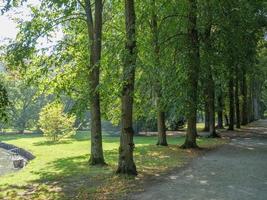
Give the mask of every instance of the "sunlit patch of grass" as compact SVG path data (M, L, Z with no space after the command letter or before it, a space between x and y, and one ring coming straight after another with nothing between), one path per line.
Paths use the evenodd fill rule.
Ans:
M88 165L90 142L89 132L80 132L71 139L64 140L55 144L48 142L40 135L4 135L0 136L0 140L26 149L32 152L37 158L28 164L26 168L18 172L2 176L0 182L0 198L13 199L72 199L76 198L81 199L117 199L132 190L140 190L143 182L148 178L183 166L192 158L199 154L199 151L189 150L183 150L178 147L184 142L184 137L174 136L168 137L169 147L164 147L156 146L157 137L153 136L149 137L135 137L135 160L139 174L136 178L115 175L114 171L116 170L118 155L119 137L105 135L103 139L103 144L106 162L110 165L103 167L94 167ZM201 147L212 148L225 143L225 140L217 139L199 138L198 142Z
M198 133L199 132L203 130L205 126L205 123L203 122L197 123L197 127L196 125L197 128ZM186 123L182 130L184 130L184 132L187 128L187 124Z

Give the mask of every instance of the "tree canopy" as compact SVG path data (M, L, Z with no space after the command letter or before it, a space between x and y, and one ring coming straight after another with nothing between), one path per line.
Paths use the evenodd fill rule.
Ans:
M168 146L166 130L178 127L181 122L187 121L186 140L182 148L198 148L196 123L205 112L207 127L211 137L219 137L216 131L216 120L218 120L218 127L222 127L223 117L231 130L252 121L263 117L267 106L266 31L266 2L262 0L213 1L209 0L157 0L141 1L127 0L123 1L111 0L107 1L97 0L40 0L38 5L30 6L31 13L28 19L18 19L19 32L16 39L3 48L2 57L7 70L18 72L28 84L34 85L41 93L67 96L74 101L72 112L79 113L91 112L91 128L92 140L90 164L105 164L102 147L101 119L109 120L115 125L121 124L121 132L118 173L137 174L133 156L134 145L133 138L136 129L133 123L142 121L145 125L151 122L158 131L158 145ZM26 0L8 0L1 12L5 13L23 4L27 4ZM6 90L0 83L1 103L1 116L5 118L5 109L8 103Z

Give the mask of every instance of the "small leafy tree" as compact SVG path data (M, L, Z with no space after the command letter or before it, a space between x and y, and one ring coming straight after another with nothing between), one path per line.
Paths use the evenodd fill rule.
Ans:
M46 137L54 142L60 140L61 138L68 137L74 134L75 133L74 124L75 120L75 116L71 115L67 115L64 111L63 105L60 103L50 103L43 107L40 113L39 122L40 128L43 132Z

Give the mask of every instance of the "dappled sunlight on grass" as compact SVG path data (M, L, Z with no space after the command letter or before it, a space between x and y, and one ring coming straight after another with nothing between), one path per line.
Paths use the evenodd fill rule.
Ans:
M0 188L0 197L7 196L11 199L58 199L67 197L70 198L94 198L100 193L105 196L110 199L123 195L131 190L138 190L141 183L148 177L182 166L199 153L195 151L183 150L178 147L184 142L184 137L174 136L168 137L169 147L156 146L157 137L153 136L149 137L144 136L140 137L135 137L135 142L136 146L134 154L135 161L140 174L135 178L131 178L122 176L116 176L114 172L116 169L118 157L119 137L107 136L103 136L103 144L106 162L109 166L101 167L94 167L88 165L90 145L89 136L88 132L80 132L70 139L66 139L56 143L49 142L40 135L24 135L0 136L0 140L26 149L32 152L37 158L28 164L26 168L16 173L9 174L1 177ZM200 138L197 143L204 147L212 147L224 143L225 140Z
M200 122L196 124L197 130L199 132L203 130L205 126L205 123L204 122ZM184 130L184 132L187 128L187 124L186 123L182 130Z

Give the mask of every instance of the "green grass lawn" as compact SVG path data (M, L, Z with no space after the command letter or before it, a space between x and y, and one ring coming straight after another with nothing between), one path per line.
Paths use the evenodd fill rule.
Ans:
M78 132L73 138L64 140L56 144L52 144L40 135L1 135L0 140L23 148L34 154L37 157L29 163L25 168L17 172L0 177L0 198L13 199L84 199L115 199L131 190L138 190L143 182L148 178L184 165L192 158L197 155L200 151L183 150L178 148L184 141L183 137L172 136L168 138L169 147L159 147L155 145L157 138L153 136L149 137L135 137L135 159L139 174L136 178L118 176L114 173L117 164L118 154L119 137L114 136L104 135L103 142L105 157L108 166L104 167L93 167L88 165L90 144L88 132ZM215 139L201 138L197 140L201 147L213 148L226 142L224 139Z
M203 130L205 126L205 123L203 122L199 123L197 123L196 126L198 132L204 131ZM186 131L187 127L187 124L185 124L184 128L182 130Z

